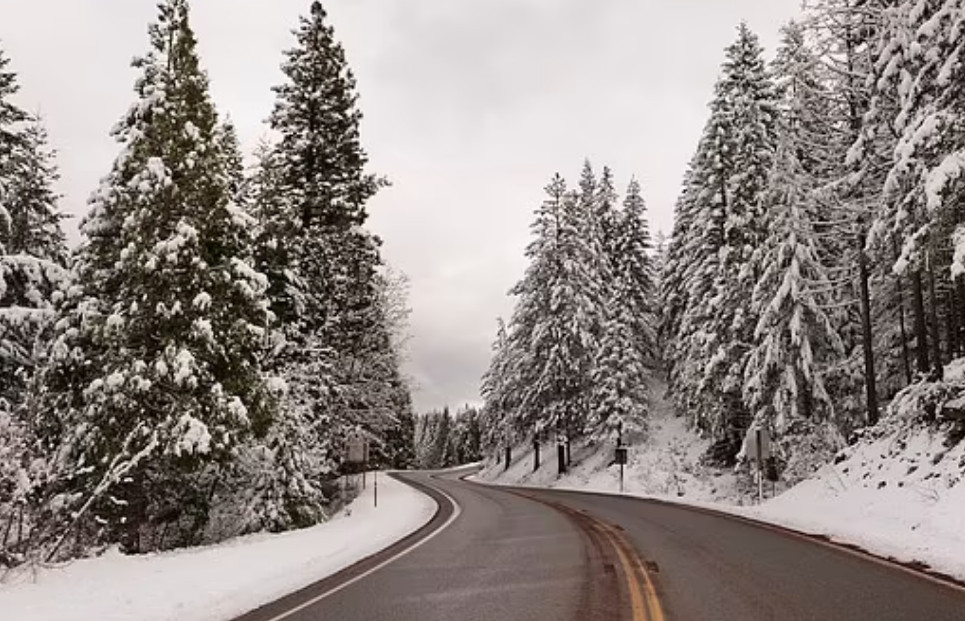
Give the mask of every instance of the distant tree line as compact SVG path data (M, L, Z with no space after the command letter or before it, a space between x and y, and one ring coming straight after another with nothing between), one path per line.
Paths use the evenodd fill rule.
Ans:
M420 469L441 469L476 462L482 458L482 436L479 411L475 408L466 406L453 417L447 407L439 411L431 412L417 416L415 430L415 462Z

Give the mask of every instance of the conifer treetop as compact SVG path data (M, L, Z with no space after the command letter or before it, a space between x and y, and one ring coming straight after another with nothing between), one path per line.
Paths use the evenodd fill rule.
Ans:
M327 23L327 13L318 1L312 3L308 17L300 17L300 26L293 32L297 45L286 52L282 70L288 80L273 89L277 97L275 108L270 118L271 127L282 135L278 149L286 161L286 183L296 195L302 226L349 228L363 225L366 219L364 204L375 193L381 182L362 172L369 159L360 143L359 126L362 116L357 106L356 81L347 63L342 45L335 39L333 27Z

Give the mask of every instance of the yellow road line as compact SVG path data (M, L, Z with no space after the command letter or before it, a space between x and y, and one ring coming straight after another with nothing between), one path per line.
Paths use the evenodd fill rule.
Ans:
M552 507L563 513L571 515L578 523L582 520L585 526L588 521L590 528L607 539L619 558L626 579L631 602L632 621L666 621L653 581L642 560L632 545L622 532L583 510L578 510L556 502L532 497L518 492L513 492L519 495Z
M643 590L637 578L637 572L634 564L628 557L622 546L615 538L613 532L604 525L600 524L599 527L608 535L612 545L620 559L627 581L631 601L632 617L633 621L652 621L647 613L648 605L647 607Z
M636 605L633 606L634 621L666 621L652 580L642 560L629 542L622 534L612 527L597 521L609 535L623 563L631 593L631 601L640 600L642 609L645 602L646 612L645 616L642 610L638 612ZM642 577L645 585L642 589L637 578L638 574Z

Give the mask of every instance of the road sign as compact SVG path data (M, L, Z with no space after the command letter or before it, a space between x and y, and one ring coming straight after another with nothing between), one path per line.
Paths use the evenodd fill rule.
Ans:
M758 490L758 503L763 501L764 462L771 458L771 439L768 430L757 426L749 429L744 439L743 452L746 459L756 463Z
M628 462L628 451L627 447L623 446L616 447L615 459L615 463L621 465L626 465Z
M348 438L346 461L350 463L354 463L358 464L365 463L367 455L367 444L364 437L359 435Z
M770 435L766 429L756 428L751 428L745 436L743 450L746 459L757 461L764 461L770 458L772 453L771 440Z

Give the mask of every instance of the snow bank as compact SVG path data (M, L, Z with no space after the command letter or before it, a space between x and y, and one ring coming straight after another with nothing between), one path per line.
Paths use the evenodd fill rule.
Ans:
M280 534L261 534L240 538L218 545L143 556L125 556L116 552L27 575L19 575L0 585L1 618L20 621L78 621L94 619L101 621L213 621L232 618L317 581L387 547L427 523L437 509L434 501L404 484L381 474L378 478L378 508L373 507L371 474L368 487L348 508L328 522L310 529Z
M907 405L919 406L924 398L949 389L954 396L960 370L951 366L947 384L924 384L904 390L889 410L886 419L865 438L843 451L835 464L826 465L816 475L762 506L743 510L745 515L858 546L872 553L906 562L920 563L937 571L965 581L965 425L923 420L925 414L918 408L912 413Z

